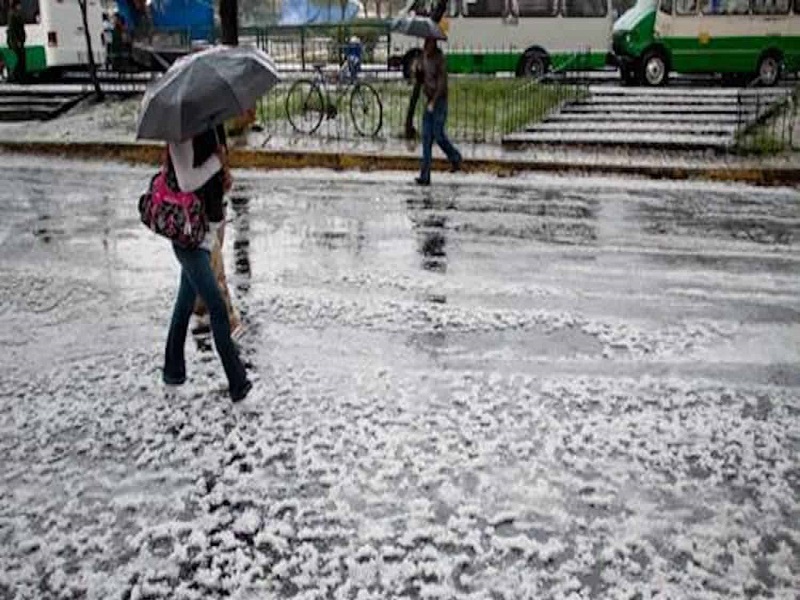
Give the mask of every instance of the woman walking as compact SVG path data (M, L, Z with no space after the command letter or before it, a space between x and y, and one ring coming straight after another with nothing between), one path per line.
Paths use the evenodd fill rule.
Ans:
M220 143L217 131L213 129L180 143L170 142L167 149L167 182L172 189L195 193L202 199L209 223L209 229L202 244L196 249L187 249L173 243L173 249L181 267L181 277L166 344L163 380L167 386L182 385L186 379L185 357L184 350L188 327L197 295L202 298L208 309L215 346L224 368L228 380L230 397L235 402L242 401L253 387L232 340L227 307L211 265L211 252L224 218L223 194L230 189L232 181L226 157L225 145Z

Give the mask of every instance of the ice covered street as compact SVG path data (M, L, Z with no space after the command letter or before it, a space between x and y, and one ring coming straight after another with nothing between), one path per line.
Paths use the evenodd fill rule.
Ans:
M160 382L162 351L180 271L167 243L140 225L135 204L153 168L3 155L0 195L0 599L463 599L475 600L796 598L800 585L800 190L718 184L530 175L511 179L435 173L433 187L418 189L405 173L236 172L225 249L231 290L248 326L242 352L260 377L257 394L232 407L217 355L187 340L188 381L176 400L166 400Z

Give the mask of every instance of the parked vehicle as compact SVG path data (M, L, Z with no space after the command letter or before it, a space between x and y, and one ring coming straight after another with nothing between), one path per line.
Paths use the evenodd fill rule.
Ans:
M613 50L624 82L657 86L667 83L670 71L685 73L753 74L765 86L775 85L785 70L793 72L800 70L800 0L639 0L636 5L624 14L615 24L613 30Z
M21 0L25 24L26 39L25 44L26 71L30 74L35 73L53 75L66 68L84 68L88 63L87 46L81 12L77 0ZM91 36L95 63L101 66L105 61L105 49L102 38L103 30L102 8L99 0L87 0L87 19ZM6 41L7 10L3 10L7 2L0 2L0 55L5 66L15 61ZM7 72L6 68L0 68L0 74Z
M510 72L520 76L538 77L553 69L569 64L572 69L597 69L604 68L610 55L611 33L615 16L611 0L451 0L443 26L447 27L448 39L446 55L449 73L487 73ZM405 76L409 75L414 60L420 55L420 40L401 35L392 35L389 68L402 68ZM418 0L400 14L417 13L423 8Z

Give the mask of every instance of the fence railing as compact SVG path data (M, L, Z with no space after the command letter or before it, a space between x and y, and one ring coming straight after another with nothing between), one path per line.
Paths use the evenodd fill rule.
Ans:
M362 63L386 67L390 53L392 34L386 21L361 22L355 23L324 25L283 26L252 27L243 29L240 35L240 40L245 43L252 43L269 54L279 67L295 68L303 71L310 70L312 65L317 63L334 64L341 64L350 40L354 37L358 38L362 54Z
M448 89L448 110L447 131L449 136L458 141L476 143L499 143L503 137L541 119L564 103L578 99L587 93L585 87L510 78L478 77L451 77ZM297 130L290 121L289 112L296 114L303 110L302 103L295 100L288 101L294 81L282 83L261 101L258 111L259 123L270 136L302 138L310 136L323 140L401 139L406 137L406 120L412 89L411 85L401 80L361 79L376 91L382 107L381 127L375 136L364 136L354 122L350 102L354 89L352 85L328 82L323 96L336 110L326 110L322 123L314 133L308 134ZM421 97L412 121L416 132L421 133L425 100Z
M741 90L737 96L737 125L733 150L738 153L772 154L800 147L800 139L796 134L800 126L798 104L800 104L800 85L792 90L777 88L764 88L756 87L760 81L756 80L747 87Z

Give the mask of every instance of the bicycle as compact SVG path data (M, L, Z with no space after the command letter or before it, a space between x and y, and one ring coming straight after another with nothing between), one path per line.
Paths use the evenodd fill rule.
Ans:
M324 64L313 64L315 74L313 79L300 79L291 86L286 98L286 112L290 123L298 133L313 134L321 125L323 118L332 119L337 117L339 103L350 89L349 109L351 118L357 132L362 136L375 137L382 128L383 108L378 92L369 84L358 80L356 71L349 61L345 61L340 69L335 86L336 101L333 103L323 71Z

